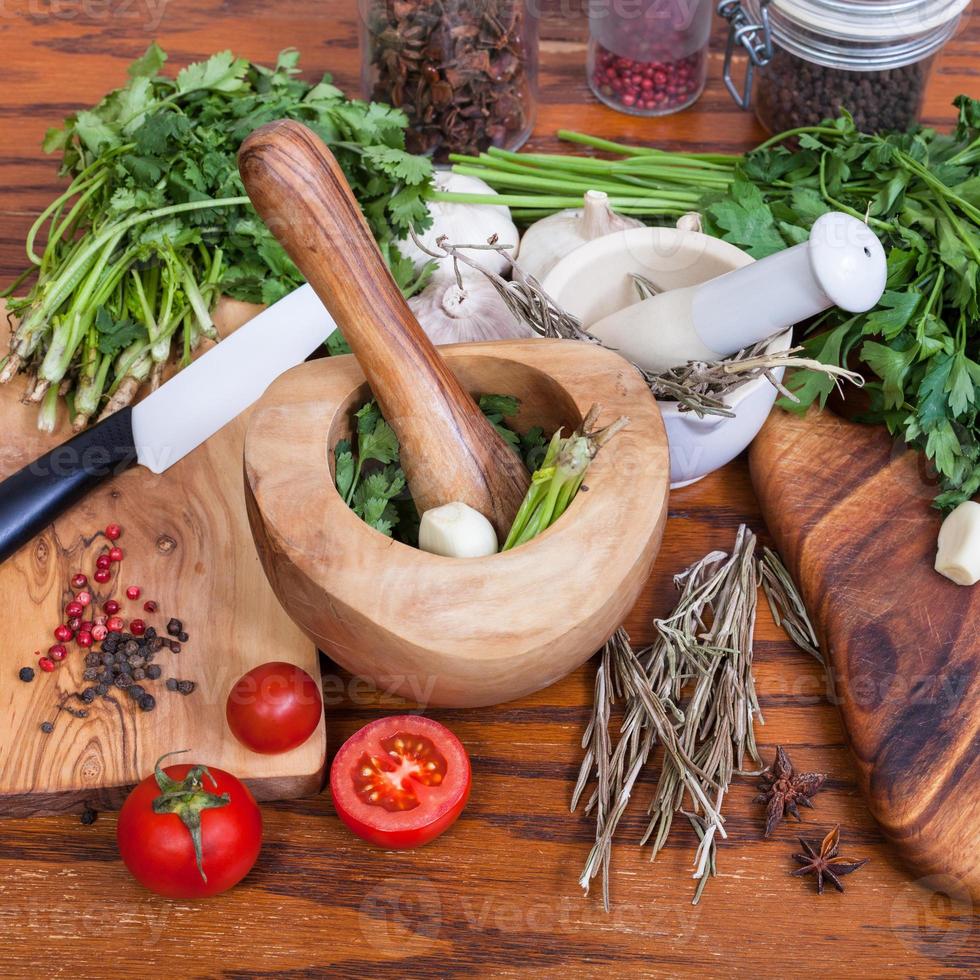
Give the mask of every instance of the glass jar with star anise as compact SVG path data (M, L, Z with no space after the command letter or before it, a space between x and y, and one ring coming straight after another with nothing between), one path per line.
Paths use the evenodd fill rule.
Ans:
M433 156L437 162L446 162L450 153L476 154L494 146L512 150L521 146L531 134L537 99L538 24L534 14L536 0L359 0L365 97L401 108L409 117L408 150Z

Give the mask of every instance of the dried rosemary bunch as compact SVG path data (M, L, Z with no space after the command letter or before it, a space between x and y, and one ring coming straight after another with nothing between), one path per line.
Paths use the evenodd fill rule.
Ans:
M655 397L677 402L681 412L690 411L702 417L709 415L733 417L735 412L724 403L724 397L755 378L763 376L786 398L798 402L797 397L780 383L774 372L777 368L796 367L825 373L838 381L846 379L860 386L864 383L861 376L838 366L825 364L798 355L805 348L799 347L768 354L766 349L772 341L771 337L728 357L714 362L693 361L656 376L635 365ZM511 312L542 337L575 340L601 344L600 340L585 330L578 319L560 307L542 288L535 278L524 274L511 258L512 244L498 244L495 236L484 245L452 244L444 237L437 240L438 253L428 249L413 235L417 245L434 258L453 256L458 285L463 288L460 262L476 270L491 282ZM482 266L462 250L494 250L506 256L513 266L513 278L509 281ZM641 277L633 276L638 286L655 291L654 287Z
M587 893L591 882L601 871L604 907L609 910L609 874L614 836L637 780L657 744L663 744L661 771L641 844L652 842L652 860L664 846L677 813L688 819L699 839L693 876L697 881L693 902L698 903L709 878L716 873L717 839L726 837L722 808L732 777L745 772L746 759L760 765L753 729L754 719L762 721L752 671L758 584L768 581L767 595L784 610L783 625L791 619L819 656L815 637L796 589L777 557L767 548L761 561L756 562L756 536L742 524L731 553L712 552L673 579L681 595L671 615L655 621L657 639L650 647L635 653L624 630L617 631L603 649L596 677L593 714L582 740L585 753L571 803L573 812L592 783L585 810L596 815L596 838L579 881ZM623 705L618 741L613 736L612 708L618 699Z

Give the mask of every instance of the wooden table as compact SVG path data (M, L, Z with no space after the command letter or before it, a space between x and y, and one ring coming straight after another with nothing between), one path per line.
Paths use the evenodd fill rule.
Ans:
M849 881L847 894L817 896L811 883L789 877L795 827L783 824L772 841L759 841L761 812L751 780L736 781L726 806L729 840L719 848L719 872L698 908L690 906L693 834L679 826L655 865L636 846L655 772L650 773L621 828L612 881L613 909L607 916L596 894L583 898L576 881L594 832L590 819L567 812L592 691L593 663L530 699L480 711L433 711L466 743L474 764L473 798L457 827L437 843L416 853L383 854L351 838L334 814L329 795L265 807L265 846L257 867L239 888L203 905L162 900L138 888L117 857L112 813L86 828L73 817L4 821L0 827L0 970L7 976L102 976L152 972L165 975L431 977L481 974L536 977L850 973L873 976L942 975L980 970L980 932L971 908L953 905L941 891L919 885L882 840L855 787L853 767L818 666L788 643L764 610L757 632L757 678L766 725L757 732L766 756L782 743L801 769L828 771L830 778L802 829L812 838L839 821L848 851L872 863ZM300 47L307 72L330 70L348 91L356 90L358 62L355 1L253 3L247 0L5 0L0 9L3 90L0 94L0 277L5 283L22 268L22 242L32 219L59 187L55 166L38 148L45 129L122 82L127 63L157 37L177 67L225 47L255 60L268 61L285 45ZM562 125L628 141L741 150L762 136L751 116L736 111L721 83L721 44L715 43L708 90L695 109L660 121L634 119L603 109L590 98L584 80L584 25L577 4L551 0L542 33L543 84L535 148L555 148L551 134ZM663 550L648 591L628 624L637 638L650 637L650 619L672 605L671 575L712 548L728 548L741 521L763 531L743 460L674 495ZM964 25L938 64L928 96L927 122L947 125L956 93L979 94L976 63L980 23ZM364 722L400 704L325 665L328 738L334 748Z

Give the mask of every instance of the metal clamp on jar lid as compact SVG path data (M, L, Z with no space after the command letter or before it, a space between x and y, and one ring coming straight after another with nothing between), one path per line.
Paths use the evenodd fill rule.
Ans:
M717 12L731 24L724 66L725 83L741 108L749 108L754 68L767 66L775 49L780 49L814 64L847 71L870 72L899 68L922 61L936 53L955 31L960 15L970 0L721 0ZM744 48L750 57L741 92L732 77L733 57L738 46Z

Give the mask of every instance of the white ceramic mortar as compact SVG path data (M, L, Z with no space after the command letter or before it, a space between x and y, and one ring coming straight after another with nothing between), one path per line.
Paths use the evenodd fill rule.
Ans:
M734 245L698 232L668 228L643 228L625 230L601 237L576 248L552 269L541 286L560 306L580 319L586 328L606 316L638 301L638 295L630 274L642 274L663 290L694 285L755 261ZM675 488L690 484L730 461L749 445L762 426L779 394L769 381L762 377L744 384L724 397L724 403L736 413L733 417L709 416L700 419L694 412L680 412L677 402L659 401L670 444L671 486ZM775 353L791 346L791 328L773 340L767 350ZM783 369L774 372L781 381Z

